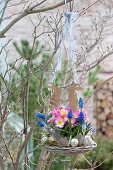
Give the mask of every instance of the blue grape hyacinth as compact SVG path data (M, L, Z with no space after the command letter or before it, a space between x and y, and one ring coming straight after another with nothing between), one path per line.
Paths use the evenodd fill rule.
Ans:
M80 112L78 119L77 117L77 122L83 125L85 124L85 122L84 113L82 112Z
M44 127L44 123L38 119L38 123L40 127Z
M68 113L67 117L70 119L73 117L73 114L71 109Z
M91 128L91 123L87 124L86 128L89 129Z
M46 120L46 116L38 112L36 114L37 119L38 118L40 118L45 121Z
M84 103L81 97L79 100L79 108L82 109L84 105Z
M93 129L92 130L93 133L97 131L96 130L95 128Z

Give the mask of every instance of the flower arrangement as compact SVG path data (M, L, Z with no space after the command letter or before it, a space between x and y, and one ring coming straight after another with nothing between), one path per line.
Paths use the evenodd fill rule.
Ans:
M38 118L38 123L40 127L44 127L44 131L42 137L42 142L50 146L70 147L75 147L82 146L86 147L87 146L96 146L96 144L92 139L93 134L95 130L93 129L91 123L89 123L89 119L88 118L87 113L84 109L84 103L81 97L79 100L78 106L79 104L79 109L75 111L73 111L68 107L62 107L54 108L47 116L40 113L36 113L36 117Z

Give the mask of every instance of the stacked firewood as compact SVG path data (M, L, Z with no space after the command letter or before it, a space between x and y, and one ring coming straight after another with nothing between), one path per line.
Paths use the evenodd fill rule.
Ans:
M95 97L96 106L95 104L96 107L95 112L96 110L95 114L97 122L97 131L103 133L101 134L105 134L109 138L113 138L113 80L110 80L110 81L106 83L101 86L101 89L98 90ZM101 82L103 81L99 82L99 85Z

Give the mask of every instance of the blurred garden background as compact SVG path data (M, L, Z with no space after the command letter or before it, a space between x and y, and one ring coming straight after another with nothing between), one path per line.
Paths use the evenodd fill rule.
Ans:
M113 170L113 46L113 1L111 0L55 0L20 0L16 1L12 0L1 0L0 3L0 166L1 170L26 170L30 169L35 170L56 170L92 169L101 170ZM57 75L55 81L56 86L66 88L74 83L74 74L78 75L78 82L81 88L79 94L83 99L85 103L85 109L87 112L89 119L96 131L94 136L94 140L97 144L97 148L82 155L68 157L56 155L46 151L43 147L41 141L41 128L39 128L35 115L38 112L43 113L47 115L50 110L50 100L51 92L48 88L54 76L57 63L57 59L60 46L62 39L63 32L66 19L63 12L66 10L79 13L79 17L75 20L73 20L74 30L74 48L77 58L75 65L76 73L71 66L70 55L70 35L67 36L64 43L62 53L62 65L61 70Z

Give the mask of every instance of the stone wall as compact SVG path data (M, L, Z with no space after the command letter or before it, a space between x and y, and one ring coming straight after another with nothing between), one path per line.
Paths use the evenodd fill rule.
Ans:
M106 135L109 138L113 138L113 80L111 80L107 82L101 86L101 88L97 92L95 96L95 117L97 121L97 131L101 133ZM99 80L99 84L103 82L105 80L101 80L100 82Z

